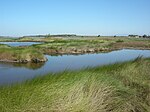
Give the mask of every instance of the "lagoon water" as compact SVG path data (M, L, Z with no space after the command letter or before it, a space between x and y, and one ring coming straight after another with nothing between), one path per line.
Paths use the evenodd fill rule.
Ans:
M49 73L54 73L61 72L65 70L77 70L82 69L88 67L102 66L103 65L112 64L118 62L122 62L132 60L138 57L138 56L149 57L150 57L150 50L134 50L124 49L122 50L114 51L107 53L92 54L76 55L68 55L56 56L52 56L46 55L46 56L48 59L48 61L44 63L38 64L29 64L31 63L26 64L22 64L6 63L0 63L0 85L3 85L17 83L24 81L28 79L32 79L34 77L42 75L45 75Z
M13 47L22 46L28 46L36 44L41 44L41 42L0 42L0 44L5 44Z

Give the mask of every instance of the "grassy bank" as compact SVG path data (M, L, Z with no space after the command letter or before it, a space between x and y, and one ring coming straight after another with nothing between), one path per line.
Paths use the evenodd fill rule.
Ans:
M42 38L41 41L46 42L40 45L35 45L31 47L33 47L40 50L45 54L79 54L90 53L107 52L111 51L125 48L136 49L150 49L150 40L136 39L124 37L89 37L71 38L56 38L49 37L45 38Z
M150 40L148 39L141 39L122 37L92 37L86 36L82 37L79 36L75 37L68 38L62 37L47 37L43 38L37 37L29 37L15 38L9 39L11 38L0 38L0 41L7 41L5 40L12 42L10 41L19 42L43 42L40 44L38 44L26 47L11 47L4 45L1 44L0 47L0 59L1 61L10 62L23 62L35 60L36 61L46 61L45 57L44 59L44 54L55 55L72 54L76 54L95 53L108 52L121 49L126 49L124 48L131 49L150 49Z
M46 76L33 79L32 81L10 87L0 87L0 111L3 112L110 112L108 111L115 112L150 112L150 68L149 70L150 64L150 59L137 59L131 62L121 63L100 67L93 68L89 68L84 70L76 71L67 71L62 73L54 74L50 74Z
M42 53L37 50L26 47L25 48L21 47L23 48L19 47L11 47L6 45L0 44L0 61L9 62L24 62L22 63L29 62L42 62L46 61L46 59Z
M96 37L84 36L70 37L64 38L66 37L53 37L52 36L43 38L37 37L24 37L10 40L10 41L23 42L44 42L41 44L30 46L30 49L36 49L44 54L80 54L89 53L108 52L113 50L124 49L122 48L139 49L150 49L150 40L148 39L142 39L123 37ZM2 39L1 40L2 42Z
M17 38L7 37L1 37L0 35L0 42L11 42L12 40L12 42L17 40Z
M40 45L35 45L31 47L36 48L42 51L43 53L48 54L79 54L90 53L107 52L114 50L123 49L123 48L127 48L134 49L132 48L141 49L150 49L150 40L128 38L126 37L93 37L89 37L71 38L55 38L49 37L51 38L44 38L40 41L42 41L46 42Z

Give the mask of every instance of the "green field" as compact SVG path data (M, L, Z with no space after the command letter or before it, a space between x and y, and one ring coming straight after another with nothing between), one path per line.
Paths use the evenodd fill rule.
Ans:
M55 74L49 74L43 77L38 77L30 81L25 82L25 83L12 86L8 87L0 87L0 108L1 112L111 112L150 112L150 68L149 70L150 64L150 59L144 59L138 58L135 60L130 62L120 63L115 64L101 67L89 68L83 70L77 71L65 71L61 73Z

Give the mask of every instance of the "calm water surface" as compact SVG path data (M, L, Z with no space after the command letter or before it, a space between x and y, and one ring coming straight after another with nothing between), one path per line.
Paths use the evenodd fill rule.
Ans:
M42 44L39 42L0 42L0 44L4 44L15 47L20 46L28 46L36 44Z
M48 61L44 63L38 64L29 64L31 63L25 64L16 64L4 63L0 63L0 85L4 85L9 84L16 83L24 81L28 79L31 79L36 76L43 75L50 73L55 73L60 72L66 70L76 70L81 69L86 67L90 67L99 66L110 64L118 62L122 62L135 59L136 58L139 56L148 57L150 57L150 50L134 50L122 49L124 50L120 50L107 53L92 54L78 55L77 56L73 55L54 56L50 56L46 55L46 56L48 59Z

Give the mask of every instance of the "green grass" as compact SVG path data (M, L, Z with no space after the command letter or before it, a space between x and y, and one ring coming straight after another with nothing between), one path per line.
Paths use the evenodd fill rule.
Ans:
M63 38L63 39L45 38L47 39L45 43L37 45L30 46L33 48L36 48L40 50L45 54L49 54L50 53L54 54L56 52L59 54L63 53L70 54L74 52L74 53L78 53L78 54L86 52L85 53L91 49L94 51L92 52L100 51L104 49L109 48L110 44L114 43L116 41L114 40L109 40L93 38L93 39L82 38L78 39L67 39Z
M141 59L139 58L134 61L105 66L101 67L89 68L77 71L67 71L60 73L54 74L50 74L42 77L38 77L30 81L20 84L8 87L0 87L0 111L3 112L150 112L150 68L149 70L150 64L150 59Z
M15 47L10 47L6 45L2 45L1 43L0 48L0 60L15 61L19 61L26 60L30 62L33 60L31 59L35 59L37 58L41 60L46 60L43 54L37 50L36 50L32 48L27 47L23 48Z
M10 46L4 44L0 44L0 49L6 48L10 48Z
M60 38L52 37L47 37L43 38L35 37L26 37L11 39L8 38L7 41L11 41L26 42L34 42L32 41L39 42L43 42L42 44L34 45L30 46L30 49L35 49L43 53L44 54L78 54L89 53L108 52L114 50L116 50L126 48L145 49L150 49L150 40L145 39L141 39L122 37L103 37L105 36L97 37L92 37L86 36L82 37L79 36L75 37L69 38L64 38L58 37ZM6 41L5 38L0 38L0 41Z
M16 38L8 37L0 37L0 42L7 42L16 41L17 39Z
M40 50L45 54L56 54L54 53L61 54L70 54L75 53L80 54L90 52L106 52L110 51L115 50L126 48L146 49L150 49L150 42L149 40L128 38L122 37L114 37L116 38L110 37L88 37L90 38L86 37L82 38L83 37L77 38L55 38L49 37L51 38L42 38L41 41L46 42L38 45L34 45L30 47L36 48L39 50Z

